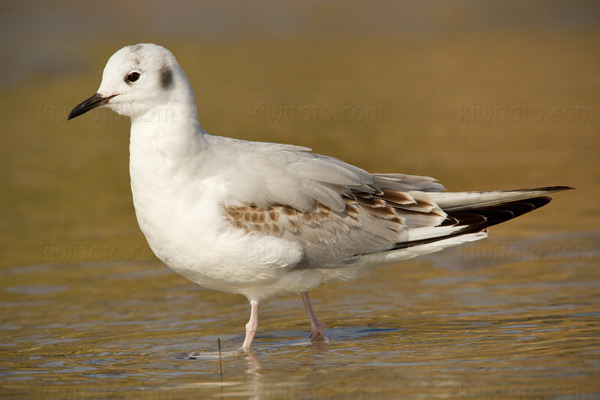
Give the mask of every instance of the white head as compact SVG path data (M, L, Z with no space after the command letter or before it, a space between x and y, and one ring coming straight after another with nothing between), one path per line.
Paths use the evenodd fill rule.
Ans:
M192 91L187 78L179 66L173 54L164 47L147 43L127 46L119 50L111 56L106 65L103 74L102 81L97 93L74 108L67 118L72 119L97 107L105 106L120 114L134 119L142 116L148 112L165 107L170 103L194 104Z

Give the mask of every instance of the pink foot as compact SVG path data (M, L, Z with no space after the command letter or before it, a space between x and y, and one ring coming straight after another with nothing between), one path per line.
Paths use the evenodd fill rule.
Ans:
M300 292L311 324L311 333L310 337L312 342L328 342L328 339L324 331L325 325L319 321L314 312L307 292Z
M258 318L257 314L258 302L254 301L250 301L251 307L251 313L250 318L248 322L245 327L246 327L246 335L242 346L242 350L246 353L249 353L251 344L255 335L258 325Z
M311 341L316 342L326 342L329 340L328 339L324 332L325 324L318 322L318 326L316 327L312 327L311 325L311 336L310 334Z

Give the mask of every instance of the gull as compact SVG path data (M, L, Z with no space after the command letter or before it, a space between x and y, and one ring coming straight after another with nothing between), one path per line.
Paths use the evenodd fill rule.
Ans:
M95 94L75 107L68 116L69 120L98 107L106 107L131 119L130 150L131 188L137 221L155 255L171 269L203 287L244 295L250 303L250 316L241 350L248 353L258 326L258 304L272 297L291 293L300 294L310 321L312 341L327 341L324 326L316 317L307 292L327 281L346 281L365 276L376 267L401 261L486 237L488 228L546 205L551 199L548 194L572 188L565 186L478 192L448 192L433 178L395 173L371 173L335 158L313 153L309 148L290 145L239 140L208 134L200 125L193 92L187 77L170 51L156 44L143 43L124 47L111 56L104 69L100 86Z

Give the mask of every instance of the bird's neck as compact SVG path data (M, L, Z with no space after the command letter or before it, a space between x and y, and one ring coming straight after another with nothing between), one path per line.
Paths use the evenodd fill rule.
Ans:
M148 239L148 241L155 252L160 251L156 244L160 242L160 233L163 227L169 225L178 201L186 199L185 191L189 190L192 182L202 174L208 135L201 129L195 109L176 107L169 108L163 107L132 121L130 144L130 166L131 186L136 214L140 227Z
M156 153L165 158L179 159L183 160L186 154L195 154L192 150L194 145L202 143L202 137L207 134L202 130L198 118L195 104L181 103L168 103L151 108L146 112L132 119L131 128L130 150L148 155Z
M180 104L168 104L150 110L132 121L130 143L130 171L133 185L135 181L144 180L150 186L154 186L152 182L169 180L173 177L183 178L187 171L197 170L203 162L203 156L207 133L203 131L198 120L196 109L193 103L187 107Z

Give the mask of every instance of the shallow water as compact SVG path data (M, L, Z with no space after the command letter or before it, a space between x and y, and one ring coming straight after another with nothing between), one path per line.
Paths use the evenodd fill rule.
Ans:
M299 297L275 299L261 306L259 329L251 355L227 355L241 345L249 304L241 297L200 289L158 263L46 264L7 268L3 271L1 312L3 317L1 346L3 363L0 373L4 397L83 398L113 397L176 398L191 394L207 398L319 398L382 399L403 396L431 398L590 398L600 397L600 386L596 379L600 362L599 233L539 236L535 241L498 238L464 248L429 256L425 260L381 268L367 279L352 283L324 285L312 294L317 313L326 324L330 343L311 344L307 337L308 322ZM195 350L205 354L196 360L186 356ZM224 351L219 364L218 338Z
M47 7L35 2L6 3L0 14L4 62L0 67L0 355L0 398L79 398L368 399L410 398L535 399L600 399L600 215L596 198L600 198L600 72L598 5L587 1L423 2L385 2L295 1L278 8L264 2L161 2L142 9L111 0L86 5L60 0ZM250 307L242 297L202 289L170 271L154 259L135 221L128 178L128 121L103 109L66 123L67 112L97 89L106 58L125 44L150 41L168 46L176 55L194 87L202 126L211 133L243 139L292 143L351 162L373 172L399 172L437 177L450 190L484 190L556 185L579 186L578 190L557 194L549 206L490 230L490 239L377 270L370 277L355 282L323 285L310 293L316 313L326 325L330 343L311 344L308 339L309 324L299 295L275 299L259 306L259 330L250 355L227 355L241 345ZM192 351L209 354L195 360L187 357ZM219 363L218 340L224 351Z

